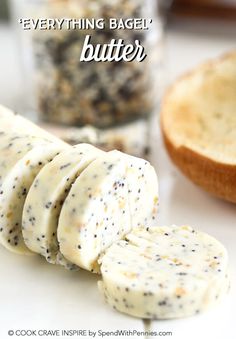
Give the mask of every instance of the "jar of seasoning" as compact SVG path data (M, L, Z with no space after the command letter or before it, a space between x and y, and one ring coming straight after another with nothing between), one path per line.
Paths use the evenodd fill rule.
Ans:
M74 138L83 141L86 137L90 141L92 135L97 144L103 144L105 148L117 148L140 156L146 151L148 144L148 133L150 117L157 110L158 87L159 74L161 70L162 52L162 22L158 10L158 0L52 0L23 0L26 4L24 15L28 18L33 19L30 23L30 42L34 68L33 72L37 111L41 121L62 126L72 126ZM90 36L90 42L93 46L109 44L113 38L117 41L121 38L125 45L134 45L138 42L144 47L146 58L141 62L135 60L128 62L123 60L102 62L93 61L81 63L80 58L83 49L86 36ZM110 19L116 19L121 24L127 23L127 27L112 30L109 25ZM44 26L37 19L48 19ZM143 21L143 27L136 24ZM50 19L53 26L48 26ZM38 29L34 27L38 22Z

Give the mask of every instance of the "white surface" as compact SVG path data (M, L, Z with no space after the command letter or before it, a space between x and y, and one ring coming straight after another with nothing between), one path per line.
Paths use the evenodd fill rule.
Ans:
M104 331L120 329L144 330L142 321L117 313L105 305L97 290L96 283L97 277L86 272L69 272L61 268L48 264L42 259L38 257L27 257L17 256L0 247L0 270L1 274L0 303L0 338L9 338L6 331L20 329L52 329L75 329L96 330L100 329ZM236 296L236 206L213 198L194 185L179 173L169 160L163 147L159 132L154 124L152 141L154 151L152 160L158 172L160 184L160 224L179 224L188 223L218 238L228 248L230 259L230 269L232 288L226 301L218 308L201 315L186 319L169 321L152 321L152 330L173 332L171 339L220 339L224 338L231 339L235 338L235 325L234 327ZM168 82L172 81L178 74L206 58L213 57L236 46L235 36L236 26L230 26L217 23L211 27L201 22L197 24L182 23L181 27L174 26L168 32L167 38ZM19 62L17 53L15 52L11 34L7 29L2 27L0 31L0 68L1 72L0 81L0 102L12 108L24 108L21 92L22 85L17 66ZM104 338L116 338L113 334ZM135 335L129 338L142 338Z

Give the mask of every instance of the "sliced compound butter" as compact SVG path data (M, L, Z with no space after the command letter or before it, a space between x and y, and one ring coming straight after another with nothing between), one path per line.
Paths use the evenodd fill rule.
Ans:
M51 263L58 263L70 269L75 268L74 265L67 261L59 251L59 247L57 239L57 232L58 222L62 206L74 181L93 160L105 153L88 144L79 144L62 152L43 168L36 177L28 193L24 207L23 216L23 235L28 247L34 252L41 254Z
M111 152L93 161L81 174L76 180L71 189L63 205L59 219L58 233L58 237L61 253L74 264L91 271L98 271L97 260L100 254L115 241L123 237L131 228L131 222L128 197L127 175L126 170L126 164L121 155L115 152Z
M8 133L16 133L21 136L26 135L42 138L44 138L50 141L55 142L61 145L65 145L65 142L58 138L52 134L41 128L29 120L20 115L17 114L5 107L0 105L0 132L3 132L8 131Z
M129 195L129 199L131 218L132 228L139 227L150 227L156 224L157 220L158 206L159 201L158 192L158 184L157 175L154 168L150 164L147 160L128 155L117 151L113 151L119 153L120 153L126 162L127 168L128 191Z
M100 259L102 280L98 285L106 300L114 309L127 314L141 318L160 319L179 318L194 315L218 303L227 292L229 285L229 281L227 273L228 261L227 253L222 244L212 237L205 233L196 231L188 226L173 226L167 227L138 228L129 233L124 239L113 244Z
M1 179L0 192L0 242L8 249L14 252L24 254L30 253L23 240L21 227L22 225L22 215L24 203L29 189L38 173L44 165L51 161L56 154L68 147L66 144L56 144L37 138L33 138L29 136L25 137L16 137L12 136L6 139L8 142L5 147L1 139L0 142L0 155L1 159L0 170Z

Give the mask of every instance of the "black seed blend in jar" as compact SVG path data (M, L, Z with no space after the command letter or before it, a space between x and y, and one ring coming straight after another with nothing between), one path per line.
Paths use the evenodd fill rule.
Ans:
M37 99L40 115L44 121L80 126L89 124L97 127L104 128L148 118L154 107L157 94L155 90L156 72L158 65L157 40L158 30L155 30L155 19L148 29L116 29L110 30L108 23L110 18L137 18L152 19L156 14L154 7L156 1L150 0L111 0L89 1L57 0L52 2L48 1L42 1L36 16L55 18L85 18L90 19L103 18L106 24L104 30L97 27L93 29L62 29L38 30L32 31L33 51L37 73ZM91 35L91 41L93 45L110 43L111 39L123 39L125 43L135 45L135 40L139 40L140 44L145 47L145 52L147 56L143 62L134 61L130 62L80 62L80 57L86 35Z

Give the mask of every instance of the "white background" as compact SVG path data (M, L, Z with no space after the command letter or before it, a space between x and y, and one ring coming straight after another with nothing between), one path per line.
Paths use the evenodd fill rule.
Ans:
M0 338L8 338L7 331L19 329L80 329L101 330L132 329L143 330L143 321L117 313L105 305L96 288L97 277L85 272L68 272L61 268L47 264L40 257L23 257L12 254L0 247ZM177 339L214 339L236 339L235 322L236 284L236 205L221 201L210 196L194 185L181 175L169 160L163 146L159 131L158 122L153 126L152 137L153 154L151 160L158 173L160 184L160 224L190 224L213 235L225 245L229 253L230 261L231 283L232 287L229 295L224 303L216 309L195 317L180 320L152 322L152 329L158 331L173 331L172 338ZM236 47L236 25L219 22L208 24L203 21L189 21L185 20L180 24L172 24L167 32L166 43L166 83L170 83L178 75L205 59L214 57L226 51ZM19 54L14 43L14 34L7 26L0 25L0 103L21 111L24 106L24 75L20 70Z

